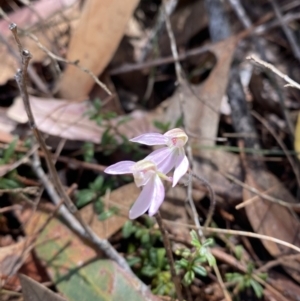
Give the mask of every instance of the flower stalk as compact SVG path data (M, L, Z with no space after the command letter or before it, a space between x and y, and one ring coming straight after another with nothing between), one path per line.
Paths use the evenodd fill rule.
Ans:
M177 297L179 301L184 301L181 289L181 282L179 277L176 272L173 255L171 246L167 231L165 227L164 226L163 221L159 212L159 210L155 216L156 220L162 235L164 247L165 247L168 260L170 267L171 276L173 281Z

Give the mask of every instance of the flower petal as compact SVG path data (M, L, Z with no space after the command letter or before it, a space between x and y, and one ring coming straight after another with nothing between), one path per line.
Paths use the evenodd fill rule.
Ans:
M143 187L142 191L137 199L131 208L129 212L129 218L131 219L135 219L140 216L144 214L149 208L152 201L153 195L155 188L155 183L154 179L152 179Z
M105 173L112 174L125 174L132 173L132 168L135 163L134 161L122 161L107 167L104 171Z
M151 146L152 145L164 145L167 143L168 139L168 138L161 134L157 133L146 133L148 134L143 134L137 137L130 139L131 142L135 142Z
M173 187L177 184L180 179L187 171L189 166L189 162L185 154L179 154L177 160L173 177Z
M149 216L152 216L157 213L157 212L163 201L165 197L165 191L164 186L159 176L156 176L154 180L154 186L153 191L152 198L149 210L148 212Z
M172 150L168 147L163 147L161 148L156 150L150 153L144 160L146 160L151 161L157 165L161 163L163 161L170 155L171 151Z

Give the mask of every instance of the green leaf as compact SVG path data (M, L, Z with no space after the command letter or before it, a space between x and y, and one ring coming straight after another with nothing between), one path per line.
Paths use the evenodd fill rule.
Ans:
M226 280L230 282L239 282L244 280L243 277L243 275L239 273L226 273L225 276Z
M8 189L19 188L23 186L17 181L17 180L9 178L0 178L0 189Z
M163 132L165 132L169 130L171 123L169 122L163 123L158 121L154 121L153 123L155 127Z
M237 245L234 250L236 258L239 260L241 260L244 249L242 245Z
M126 272L111 260L100 258L96 251L86 244L62 223L54 218L50 222L44 230L39 236L35 247L35 251L40 260L44 262L53 283L60 293L61 293L70 301L112 301L121 300L140 301L145 299L142 293L137 290L137 279L133 278L132 275ZM33 234L36 229L41 227L48 218L48 214L41 213L37 211L32 219L26 225L26 230L28 235ZM149 291L147 298L152 301L156 300Z
M209 250L206 254L206 258L208 262L209 266L211 266L211 267L216 265L216 260L214 256L210 253L210 252Z
M98 215L98 219L101 221L103 221L117 214L119 210L120 209L116 207L112 207L109 209L104 211L99 214Z
M263 295L263 291L264 291L262 286L256 281L253 279L251 279L250 282L251 286L253 289L257 298L261 298Z
M189 261L187 259L183 258L179 259L181 260L176 261L176 263L180 268L187 269L187 268L189 265Z
M93 201L96 196L95 192L94 192L89 189L82 189L84 190L79 190L75 195L76 199L76 203L77 207L82 207L86 205L92 201Z
M187 286L192 285L190 284L194 281L195 275L195 274L193 270L189 270L191 271L187 271L184 276L183 281L184 285Z
M145 245L149 244L150 240L150 236L149 232L145 232L141 237L141 242L144 246Z
M95 212L99 215L104 212L105 208L104 209L104 204L101 197L99 197L94 204L94 208Z
M127 263L128 263L130 267L132 267L137 264L141 263L141 258L139 257L130 257L132 258L127 258Z
M209 238L206 240L205 241L202 245L202 247L208 247L213 245L214 243L214 239L213 238Z
M191 244L197 248L200 248L201 247L201 243L200 242L197 234L195 230L191 230L193 231L190 231L191 240Z
M207 276L207 272L205 268L201 266L193 266L192 268L194 272L200 276L204 276L203 277Z
M94 98L93 104L94 108L98 111L100 111L100 110L102 106L102 102L100 98L96 98L95 100Z
M157 255L156 258L157 256L157 261L156 266L161 269L163 269L165 262L166 255L166 251L165 248L159 248L157 249L156 250Z
M160 270L155 267L148 265L149 266L144 266L141 270L141 274L147 277L151 278L158 274Z
M128 220L129 221L126 221L122 229L122 234L123 238L127 239L128 238L133 234L136 229L136 227L134 226L132 221Z
M15 139L9 144L7 149L4 150L2 161L3 164L7 164L13 155L14 154L16 145L18 141L17 137L16 139Z
M83 145L82 150L83 148L83 153L84 161L89 162L91 162L93 160L94 156L94 144L90 142L85 142Z
M267 280L268 276L268 274L266 273L262 273L258 274L258 277L265 281Z
M100 176L97 177L93 182L89 184L90 189L97 193L99 193L101 190L103 186L104 182L104 177L100 175Z

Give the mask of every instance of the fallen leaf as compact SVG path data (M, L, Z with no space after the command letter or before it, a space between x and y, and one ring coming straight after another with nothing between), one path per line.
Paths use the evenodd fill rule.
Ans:
M124 33L127 24L133 12L139 1L137 0L87 0L84 4L78 24L72 35L67 54L67 59L74 61L79 59L80 65L90 70L96 75L100 75L114 54ZM68 65L60 81L59 87L61 97L68 99L76 99L87 96L91 90L94 84L94 80L87 74L83 72L74 66Z
M128 220L128 216L129 210L131 206L135 201L140 193L140 189L138 189L134 183L130 183L119 188L111 192L107 200L107 205L110 207L118 207L118 213L113 215L109 218L103 221L100 221L95 213L95 211L92 204L89 205L80 210L82 217L90 226L99 237L104 238L108 238L123 227L124 223Z
M181 93L183 96L183 102L182 106L185 119L185 123L186 131L194 136L207 138L204 140L200 139L190 138L196 153L200 153L201 151L198 147L204 144L207 146L212 146L215 144L215 140L219 123L219 112L223 96L225 95L229 76L228 75L237 41L237 37L232 37L211 46L209 50L211 52L216 56L217 61L215 66L204 83L199 85L191 85L186 82L181 86L177 90L170 99L170 104L166 112L165 121L170 121L173 125L181 118L180 95Z
M31 251L26 259L23 264L18 271L18 273L24 274L36 281L40 282L48 282L49 280L46 270L42 265L41 263L34 253L34 251ZM19 278L17 274L16 274L9 278L5 284L5 288L10 290L19 291L21 286Z
M201 150L201 156L194 156L194 170L195 174L199 175L207 180L217 195L221 197L226 200L226 204L235 204L241 200L243 196L243 190L241 186L231 181L222 174L227 173L243 182L244 174L240 163L240 159L238 155L220 150L208 149L210 150ZM199 181L195 180L194 183L195 188L204 185Z
M37 25L33 32L43 46L59 55L53 47L56 45L58 49L63 49L66 42L67 28L73 26L72 20L78 15L79 9L79 5L72 5L78 0L64 0L60 1L42 0L31 4L32 7L25 7L15 12L8 15L9 20L16 23L20 29L24 29L29 33L35 25ZM8 27L9 23L11 23L1 19L0 24L1 39L0 37L0 56L6 58L0 61L0 85L5 84L9 79L13 79L17 69L19 68L19 56L15 42ZM32 62L41 62L46 56L45 52L40 49L35 41L34 41L27 36L20 35L20 39L24 47L30 50L32 57ZM40 21L42 24L38 25Z
M65 301L67 300L63 298L57 294L53 292L41 284L28 277L25 275L20 274L19 277L21 282L22 288L22 293L24 300L25 301L42 301L40 300L47 301Z
M119 133L130 139L146 132L157 132L146 113L141 111L137 111L127 116L126 121L123 122L124 117L122 116L112 119L107 122L103 121L103 126L99 126L93 121L89 119L88 113L92 108L90 102L86 101L71 102L67 100L57 99L39 98L34 96L30 96L30 101L31 107L38 129L45 133L67 139L71 140L86 141L96 143L100 143L102 135L109 126L118 126L118 133ZM22 99L19 97L14 100L13 105L7 111L8 117L15 121L23 124L27 122L28 118L25 111ZM119 136L119 141L121 144L122 140Z
M32 248L31 243L30 245L31 240L25 239L21 241L5 247L1 247L0 250L0 279L2 280L6 280L11 277L17 273L19 269L23 264L29 254L29 253Z
M243 190L244 201L256 196L255 200L245 207L248 218L254 231L257 233L277 238L300 247L300 239L299 234L300 224L298 219L288 208L272 202L265 200L246 189ZM286 202L295 203L296 201L290 193L276 177L270 173L264 170L254 171L248 168L245 183L257 189L261 192L280 199ZM272 256L277 257L288 254L291 254L291 250L283 246L267 240L261 240L264 246ZM287 272L300 283L300 262L297 260L290 261L286 260L284 266Z
M101 259L99 252L90 247L61 222L54 217L51 221L40 235L37 241L35 249L38 256L46 265L49 275L59 291L70 301L111 300L154 300L158 299L149 292L142 293L137 289L138 285L135 279L121 269L117 264L110 260L106 259ZM32 210L28 209L22 216L22 221L29 220L25 225L25 230L27 234L33 233L42 225L48 217L47 213L40 211L36 211L32 216Z

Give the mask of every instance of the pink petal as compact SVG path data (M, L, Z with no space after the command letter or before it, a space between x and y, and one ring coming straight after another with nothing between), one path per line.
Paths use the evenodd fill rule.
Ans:
M134 138L130 139L131 142L135 142L151 146L152 145L164 145L167 143L168 139L168 138L161 134L157 133L147 133Z
M131 208L129 212L129 218L131 219L135 219L140 216L144 214L149 208L152 201L153 194L155 190L155 180L151 180L143 187L142 191L136 201Z
M177 152L168 147L165 147L154 151L148 155L145 159L154 162L157 166L158 170L165 174L171 171L175 166L176 162Z
M107 167L104 171L105 173L112 174L125 174L132 173L132 168L135 163L134 161L122 161Z
M173 187L177 184L180 179L187 171L189 166L189 162L185 154L179 154L177 160L173 177Z
M152 216L157 213L165 197L165 191L164 186L159 176L156 176L155 180L154 181L154 185L152 197L150 207L148 212L149 216Z
M151 161L157 165L163 161L165 160L165 158L169 156L171 151L172 150L168 147L163 147L161 148L156 150L150 153L145 159Z

